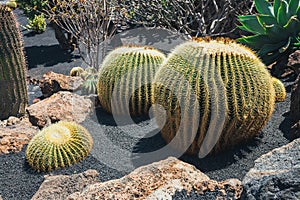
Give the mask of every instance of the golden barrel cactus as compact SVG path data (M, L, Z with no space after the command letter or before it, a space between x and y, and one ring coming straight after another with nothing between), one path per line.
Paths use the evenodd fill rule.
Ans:
M275 101L278 102L283 102L285 100L286 96L286 92L284 84L278 79L274 77L272 77L273 86L275 90Z
M214 40L197 38L191 41L186 42L176 47L159 69L154 79L155 86L154 103L162 106L165 111L164 115L156 109L154 109L154 114L161 129L162 136L171 146L180 151L198 155L203 157L210 153L219 152L223 150L245 142L257 136L267 122L271 115L274 107L275 99L275 92L272 83L272 79L265 66L255 54L249 49L228 39L221 38Z
M79 124L72 122L61 121L45 128L35 135L29 143L26 150L26 157L28 162L30 166L38 171L49 171L54 170L60 168L64 168L76 163L84 159L90 152L92 148L93 144L93 140L91 136L87 130Z
M153 95L152 81L157 70L165 58L165 55L159 51L147 46L143 47L135 46L123 46L125 47L120 47L110 52L104 60L99 73L97 88L97 91L100 102L104 110L115 115L125 115L129 113L134 116L147 114L152 101Z

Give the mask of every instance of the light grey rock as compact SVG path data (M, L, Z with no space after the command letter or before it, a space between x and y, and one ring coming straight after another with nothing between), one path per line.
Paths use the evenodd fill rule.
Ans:
M172 199L172 197L176 192L187 191L188 193L193 190L198 192L199 196L209 193L214 196L215 199L219 198L223 199L228 198L237 199L240 197L242 190L242 186L240 181L236 179L231 179L220 182L211 179L193 166L170 156L168 159L157 162L144 166L138 168L126 176L122 178L105 182L92 184L88 186L81 192L77 192L70 195L67 199L70 200L97 199L116 199L120 200L135 199L147 199L151 200L156 199Z
M244 191L241 199L284 199L300 199L300 139L297 139L292 142L282 147L277 148L266 154L257 159L253 168L247 173L242 182L244 187Z
M99 177L99 173L95 170L88 170L82 173L68 176L66 175L49 176L45 176L45 180L44 181L37 192L32 198L32 200L43 200L47 199L60 200L65 200L69 195L73 193L82 191L87 185L92 184L98 181Z

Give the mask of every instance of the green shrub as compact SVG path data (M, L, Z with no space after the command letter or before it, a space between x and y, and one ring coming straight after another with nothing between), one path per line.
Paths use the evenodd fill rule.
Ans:
M27 28L28 29L33 31L37 33L41 33L45 31L46 30L46 26L47 26L46 20L44 16L44 14L39 14L41 15L35 15L33 19L29 19L28 25L26 26Z

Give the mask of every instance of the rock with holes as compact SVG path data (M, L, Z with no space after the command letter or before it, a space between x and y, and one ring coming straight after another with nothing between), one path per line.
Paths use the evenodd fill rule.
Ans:
M242 196L244 200L245 199L253 200L258 199L300 199L300 139L297 139L292 142L282 147L277 148L266 154L257 159L253 168L247 173L242 182L244 187L244 191Z
M196 194L196 198L200 198L212 197L212 199L238 199L242 191L241 181L234 179L230 179L219 182L210 179L210 178L190 164L185 163L175 158L171 157L168 159L138 168L125 177L118 179L105 182L88 185L83 191L74 193L70 195L65 199L72 200L95 199L121 199L125 200L130 199L171 199L181 194L188 195L191 193Z
M66 175L49 176L45 176L45 180L44 181L37 192L32 198L32 200L41 200L48 199L63 200L67 198L71 193L80 192L84 189L87 185L92 184L97 182L99 178L99 173L95 170L88 170L82 173L68 176Z
M43 127L48 124L62 120L70 121L74 121L78 123L83 122L92 110L93 104L91 100L82 96L66 91L60 91L50 97L36 103L27 108L27 113L29 114L29 118L32 124L41 127Z

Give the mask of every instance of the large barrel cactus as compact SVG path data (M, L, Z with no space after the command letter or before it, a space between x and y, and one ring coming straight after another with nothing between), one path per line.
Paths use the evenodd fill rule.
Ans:
M98 97L102 106L106 111L115 115L125 115L129 113L133 116L142 115L147 113L153 99L153 89L151 83L158 68L165 58L164 54L150 47L124 46L116 49L109 53L104 60L99 73L99 80L97 86Z
M161 132L163 137L171 146L180 151L198 155L203 157L210 153L215 153L242 143L246 142L259 134L263 127L267 122L271 115L274 107L275 99L275 91L272 83L272 79L265 66L251 50L228 39L221 38L216 40L204 39L195 39L177 46L160 68L157 73L154 80L156 87L155 86L154 104L160 104L165 110L164 116L158 109L154 109L158 124L161 128Z
M0 120L8 118L10 116L18 116L24 114L28 99L27 93L26 76L25 74L26 70L26 63L24 54L23 49L23 45L20 32L18 28L17 23L15 17L10 8L4 5L0 5Z
M30 166L39 171L49 171L57 169L66 167L76 163L79 161L84 159L90 152L93 144L93 140L89 132L83 127L77 123L73 122L60 121L60 122L51 125L43 129L33 137L28 146L26 150L26 157L28 162Z

